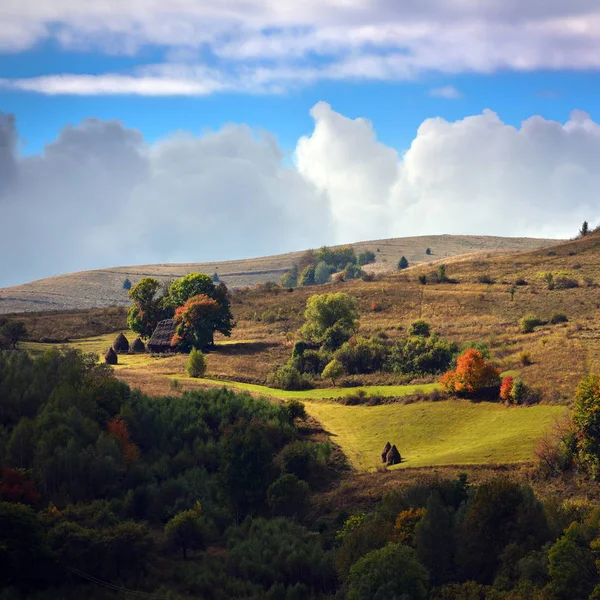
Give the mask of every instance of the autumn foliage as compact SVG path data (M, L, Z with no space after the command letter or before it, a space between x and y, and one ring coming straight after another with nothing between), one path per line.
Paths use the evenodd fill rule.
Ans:
M425 514L426 510L423 508L416 508L410 507L410 508L400 513L399 514L394 525L393 534L394 541L407 545L412 546L414 542L414 533L416 525L419 523Z
M175 310L174 319L178 322L177 331L171 342L172 345L182 345L201 349L208 345L212 340L215 321L220 309L219 303L215 300L204 294L200 294L191 297L181 306Z
M23 470L8 468L3 468L0 483L0 501L16 502L35 506L40 499L40 495L35 488L35 484Z
M485 388L494 386L499 384L500 378L500 370L491 365L486 363L481 353L474 349L467 349L457 360L457 365L455 371L449 371L441 377L440 382L446 389L452 392L460 392L473 393Z
M135 462L139 459L140 453L139 447L132 442L127 424L123 419L116 417L107 423L107 428L109 436L115 439L119 444L122 454L123 460L125 464L131 464Z
M511 402L512 398L512 392L514 381L513 377L507 375L502 381L500 388L500 398L506 402Z

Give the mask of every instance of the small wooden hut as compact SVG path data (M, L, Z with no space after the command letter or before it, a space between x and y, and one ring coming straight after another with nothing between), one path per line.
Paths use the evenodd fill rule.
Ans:
M152 353L167 353L177 351L171 344L171 341L176 332L177 322L173 319L167 319L159 322L147 344L148 351Z
M112 348L116 354L124 354L129 352L129 343L127 337L123 333L119 333L112 344Z

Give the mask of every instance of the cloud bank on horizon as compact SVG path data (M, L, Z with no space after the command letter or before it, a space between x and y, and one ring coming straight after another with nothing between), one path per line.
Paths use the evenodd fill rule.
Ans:
M0 4L0 52L22 53L48 41L66 52L86 52L137 57L130 69L117 71L59 72L0 79L0 87L41 93L81 95L132 94L152 96L200 96L226 91L273 93L320 81L360 80L391 81L412 80L429 71L446 74L472 73L487 74L504 70L527 72L538 70L587 70L600 68L600 7L595 0L489 0L483 3L464 0L304 0L292 3L279 0L222 0L211 2L192 0L105 0L98 2L31 0L4 0ZM439 94L453 97L457 94L448 88Z
M11 285L63 272L128 264L207 261L258 256L331 244L398 236L442 233L556 237L571 237L584 219L595 219L600 178L600 125L578 110L563 124L534 115L516 128L505 124L490 110L452 122L439 118L425 119L405 154L379 142L369 120L347 118L322 101L313 106L314 131L298 140L292 162L287 160L273 135L258 133L245 125L227 125L220 130L199 135L183 131L149 145L138 130L125 128L120 122L91 119L66 127L39 155L23 156L18 152L19 135L14 117L0 112L0 211L3 227L0 245L1 266L0 285Z

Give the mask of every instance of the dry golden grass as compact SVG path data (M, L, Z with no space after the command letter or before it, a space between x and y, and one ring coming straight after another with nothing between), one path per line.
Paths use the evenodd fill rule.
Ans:
M251 286L262 281L279 281L282 275L298 259L302 252L293 252L286 254L242 260L205 263L164 264L123 267L81 272L53 277L9 288L0 289L0 314L5 313L46 310L69 310L111 306L124 306L129 304L126 291L121 285L127 277L134 283L146 276L154 276L163 283L191 272L198 271L210 274L218 272L222 280L231 288ZM367 249L376 253L377 261L365 269L378 273L393 270L401 256L405 255L411 264L446 258L475 252L494 253L504 253L550 246L559 241L544 239L441 235L398 238L360 242L352 245L358 253ZM433 251L432 257L424 253L429 246Z

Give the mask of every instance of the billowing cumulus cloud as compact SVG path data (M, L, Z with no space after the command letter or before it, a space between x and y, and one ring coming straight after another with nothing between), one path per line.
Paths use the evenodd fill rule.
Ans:
M20 52L48 39L68 51L83 51L139 57L135 68L121 72L89 73L48 73L38 76L0 79L0 87L49 94L71 94L206 95L228 90L247 92L274 92L321 80L408 80L426 73L490 73L502 70L529 71L542 69L587 70L600 68L600 8L595 0L488 0L484 2L435 0L304 0L298 3L279 0L172 0L105 0L96 3L77 0L3 0L0 4L0 52ZM158 57L158 64L143 64L147 55Z
M66 129L37 156L19 156L16 123L9 115L0 115L0 212L3 230L0 239L0 285L8 285L63 272L116 265L176 261L204 261L256 256L330 244L394 236L446 233L571 237L585 218L595 224L599 208L600 170L600 127L587 114L575 111L565 125L534 116L516 128L506 124L491 110L452 123L439 118L423 121L410 147L403 153L378 141L372 124L366 119L348 119L321 101L311 110L315 130L298 141L293 161L288 161L274 138L266 134L258 135L245 125L228 125L219 131L198 135L183 132L149 145L140 133L114 121L90 119Z

